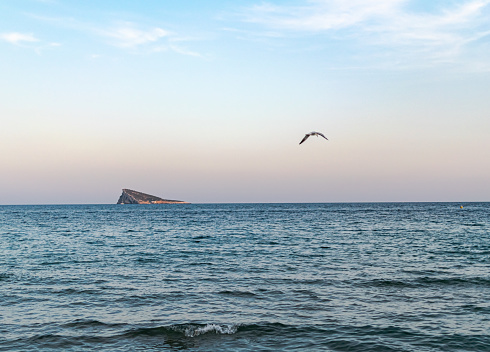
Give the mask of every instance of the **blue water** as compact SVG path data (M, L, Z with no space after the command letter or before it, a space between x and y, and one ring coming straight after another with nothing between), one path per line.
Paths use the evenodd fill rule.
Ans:
M490 351L490 203L465 203L463 209L456 203L366 203L362 204L234 204L138 205L0 206L0 351L408 351Z

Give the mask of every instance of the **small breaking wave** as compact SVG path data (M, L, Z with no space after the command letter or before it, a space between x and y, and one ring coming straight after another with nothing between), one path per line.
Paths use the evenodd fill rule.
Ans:
M255 336L262 336L266 335L279 336L287 335L290 333L303 333L311 330L311 327L305 328L300 328L292 326L284 325L280 323L265 323L253 324L231 323L208 323L204 324L192 323L186 323L184 324L177 324L152 327L144 327L127 330L122 336L129 338L133 338L147 336L156 336L180 338L194 338L205 335L233 335L242 333L247 334L251 334Z
M210 323L208 324L180 324L148 328L140 328L132 330L126 333L125 336L137 336L146 335L150 336L175 334L187 337L195 337L206 334L227 335L235 334L238 330L240 324L220 324Z
M210 333L213 334L229 335L234 334L238 331L238 324L229 324L224 325L216 324L207 324L203 326L198 325L180 326L175 326L170 328L179 332L183 332L186 337L194 337Z

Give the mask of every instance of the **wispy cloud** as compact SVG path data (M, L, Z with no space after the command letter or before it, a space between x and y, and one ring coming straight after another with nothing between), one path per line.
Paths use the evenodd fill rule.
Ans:
M376 17L392 15L405 0L353 0L349 1L335 0L312 1L302 6L283 6L268 4L257 5L252 7L246 16L246 21L264 24L272 27L291 30L314 31L335 30L356 25Z
M171 51L183 55L203 58L204 56L194 51L188 49L181 45L180 43L192 40L178 35L170 31L157 27L143 29L134 23L128 22L124 22L109 29L102 30L98 29L93 31L102 36L110 39L110 44L122 48L132 49L134 51L149 53L166 52Z
M188 49L177 43L188 42L198 40L194 38L185 37L176 32L165 29L158 26L150 26L139 23L128 21L114 21L102 24L98 23L93 23L79 20L73 17L49 17L30 14L30 17L60 27L79 32L102 41L107 45L115 47L135 53L140 53L147 54L161 52L173 52L185 55L199 57L205 57L194 51Z
M62 44L57 42L50 42L48 43L37 38L31 33L10 32L6 33L0 33L0 40L3 40L17 46L29 49L40 55L46 50L53 48L62 46Z
M0 38L3 40L16 45L25 42L38 42L39 40L31 33L25 34L27 33L12 32L8 32L10 33L4 33L0 34Z
M158 27L146 29L140 29L133 23L126 22L117 26L117 27L105 30L97 30L97 32L106 37L113 39L113 44L117 46L128 48L133 48L139 46L158 42L161 38L168 37L172 34L164 29Z
M282 32L283 36L295 35L322 34L327 38L335 40L344 40L363 46L376 46L396 53L424 58L432 62L456 60L470 45L474 45L486 38L490 31L490 0L470 0L458 2L438 3L442 7L434 8L433 4L426 4L425 8L415 8L415 2L410 0L316 0L306 2L300 6L284 6L269 4L256 5L248 9L244 14L244 20L250 23L259 24L267 29Z

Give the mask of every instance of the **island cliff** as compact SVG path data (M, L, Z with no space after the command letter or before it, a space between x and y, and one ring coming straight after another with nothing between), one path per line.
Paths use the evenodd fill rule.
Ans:
M158 197L143 193L128 189L123 189L118 201L117 204L190 204L184 201L163 199Z

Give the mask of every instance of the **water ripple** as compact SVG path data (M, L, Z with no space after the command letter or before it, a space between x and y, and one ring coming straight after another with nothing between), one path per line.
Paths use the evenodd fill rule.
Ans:
M77 206L0 206L0 351L84 351L88 350L203 351L278 351L282 350L307 351L490 351L490 203L466 203L463 212L456 203L367 203L363 204L243 204L164 206L81 205Z

